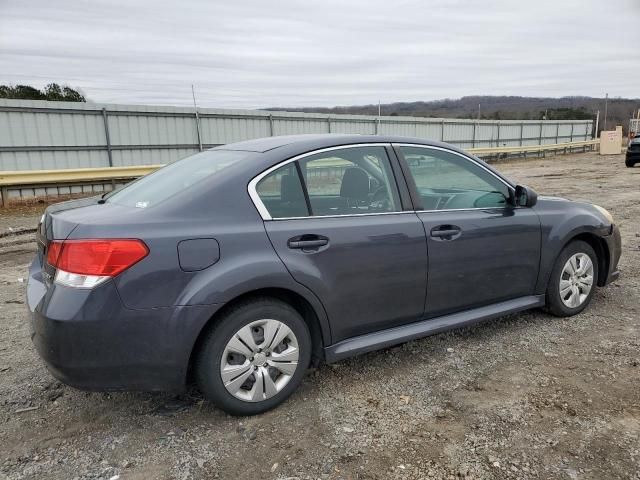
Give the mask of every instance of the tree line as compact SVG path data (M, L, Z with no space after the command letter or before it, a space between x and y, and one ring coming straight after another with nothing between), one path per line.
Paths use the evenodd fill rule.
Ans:
M86 98L76 90L66 86L61 86L56 83L50 83L41 90L37 88L27 85L0 85L0 98L32 100L64 101L71 102L86 102Z

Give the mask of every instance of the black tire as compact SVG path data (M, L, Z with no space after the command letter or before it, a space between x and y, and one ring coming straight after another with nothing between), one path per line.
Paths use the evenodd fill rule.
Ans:
M308 327L298 312L287 303L268 297L261 297L244 301L233 307L217 320L215 326L207 332L196 358L195 372L198 385L206 397L222 410L233 415L254 415L270 410L286 400L299 386L309 366L312 348L312 342ZM229 341L240 329L249 324L262 319L273 319L283 323L292 331L297 340L299 352L297 368L286 385L278 392L269 398L255 402L245 401L237 398L228 391L223 382L220 370L223 353Z
M626 167L630 168L634 167L635 163L629 159L626 159L625 162Z
M590 245L583 241L576 240L564 247L554 265L548 285L546 293L546 309L552 314L559 317L566 317L578 314L586 308L590 302L596 288L598 275L598 261L596 253ZM571 257L579 252L588 255L593 265L593 282L590 290L585 300L579 305L573 308L566 305L561 298L560 289L560 282L564 266Z

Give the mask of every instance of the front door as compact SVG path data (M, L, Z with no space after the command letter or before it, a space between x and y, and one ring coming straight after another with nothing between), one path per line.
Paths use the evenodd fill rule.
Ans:
M333 148L306 155L271 171L257 183L256 190L272 219L265 220L265 228L276 251L296 281L307 287L321 300L329 317L333 342L377 330L415 321L423 316L427 273L427 250L423 224L413 211L402 211L395 179L384 145Z
M425 316L432 317L533 294L539 269L541 233L539 218L533 209L513 206L511 187L501 178L475 161L456 152L440 148L412 146L398 146L397 150L404 161L405 169L415 185L410 185L417 195L420 208L418 215L424 225L428 243L429 267Z

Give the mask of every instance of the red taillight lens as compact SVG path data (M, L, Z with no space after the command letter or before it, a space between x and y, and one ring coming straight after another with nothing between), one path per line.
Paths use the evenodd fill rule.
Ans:
M57 261L61 251L63 242L59 241L52 241L49 245L47 251L47 263L55 267L57 265Z
M78 240L54 241L49 244L47 256L48 263L56 268L64 271L83 275L104 276L115 276L127 269L145 257L149 251L146 245L141 240L133 239L93 239L91 240Z

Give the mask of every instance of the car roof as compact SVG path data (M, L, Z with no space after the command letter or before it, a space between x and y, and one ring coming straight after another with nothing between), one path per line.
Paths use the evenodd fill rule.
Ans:
M380 135L334 134L304 134L300 135L276 136L249 140L220 146L214 149L228 150L249 151L263 153L276 149L284 147L302 152L308 151L312 149L327 148L335 146L364 143L410 143L430 146L445 147L452 150L462 151L451 145L440 142L411 137Z

